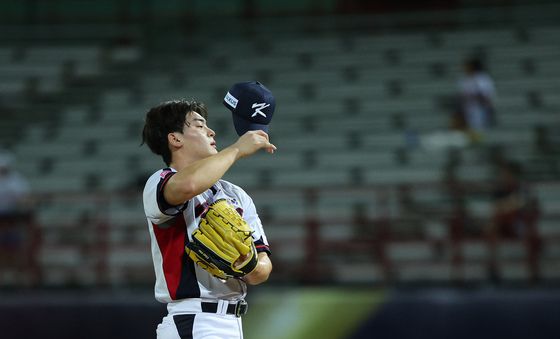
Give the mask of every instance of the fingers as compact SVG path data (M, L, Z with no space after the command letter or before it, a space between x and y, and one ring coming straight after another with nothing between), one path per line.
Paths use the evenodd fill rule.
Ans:
M269 140L269 137L267 133L262 130L256 130L254 131L257 135L258 134L266 138L266 140Z
M266 140L263 147L266 151L267 153L272 154L277 150L277 147L273 144L269 142Z
M274 154L274 153L277 149L277 148L274 144L268 143L268 146L265 148L268 153L270 154Z
M246 132L246 136L248 134L255 134L263 137L268 141L269 141L269 137L267 133L261 130L254 130Z
M273 154L277 149L277 147L273 144L269 142L269 135L265 132L261 130L254 130L252 131L248 131L244 136L246 135L248 137L253 137L253 139L256 145L260 148L264 148L269 154Z

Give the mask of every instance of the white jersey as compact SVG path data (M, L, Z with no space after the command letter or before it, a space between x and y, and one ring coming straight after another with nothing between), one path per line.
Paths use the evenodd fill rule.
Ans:
M496 94L495 87L491 77L485 73L480 72L464 78L459 83L459 87L462 97L462 106L466 121L471 128L478 130L486 128L490 122L489 111Z
M143 192L143 198L144 208L151 240L151 249L156 277L155 290L155 296L158 301L169 304L168 309L170 313L180 313L188 310L187 301L196 298L203 300L236 300L241 299L245 296L246 286L243 281L236 279L230 279L225 282L213 276L196 265L185 252L185 246L191 239L192 232L198 227L200 216L205 210L208 205L219 199L225 199L232 204L247 222L254 232L253 238L258 252L270 252L267 240L253 202L249 195L241 188L225 180L220 180L209 189L179 206L170 206L163 197L163 189L168 180L177 172L173 169L167 168L156 172L148 179Z

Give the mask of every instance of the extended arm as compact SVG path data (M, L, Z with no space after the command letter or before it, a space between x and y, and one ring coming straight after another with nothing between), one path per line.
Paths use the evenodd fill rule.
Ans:
M197 161L179 170L174 176L170 178L164 189L164 197L167 202L172 205L177 205L181 204L206 190L219 180L236 161L241 158L252 154L261 149L266 149L269 153L273 153L276 147L269 142L268 135L262 131L250 131L239 138L237 142L214 155L204 159Z

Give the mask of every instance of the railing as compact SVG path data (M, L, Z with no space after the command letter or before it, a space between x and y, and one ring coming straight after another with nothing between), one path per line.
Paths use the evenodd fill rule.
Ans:
M8 215L2 215L0 218L0 286L7 284L19 287L32 286L39 284L40 274L40 268L36 259L40 244L40 230L35 222L34 215L30 213L15 213Z
M513 280L530 283L542 278L539 269L543 246L552 247L560 240L550 235L545 239L540 235L538 225L541 218L560 220L560 214L534 212L527 221L528 230L523 237L501 238L486 227L491 221L491 214L469 215L468 211L453 203L456 194L471 195L488 194L490 187L488 183L474 183L462 184L453 190L441 183L427 183L399 187L386 185L351 187L253 189L249 191L259 208L260 199L269 204L285 202L296 194L303 202L304 214L291 216L264 212L261 216L273 251L274 272L271 282L284 283L319 283L362 282L383 284L431 282L444 283L489 282L494 276L485 269L503 269L504 264L511 264L525 272ZM0 229L2 260L0 268L0 285L110 286L131 285L149 285L153 283L153 272L146 221L143 216L140 192L51 194L37 197L40 202L33 217L27 216L16 221L4 220ZM399 194L431 191L449 194L443 201L417 203L415 211ZM323 202L334 195L342 202L355 200L360 202L330 211ZM499 247L517 247L512 258L499 258ZM16 242L5 242L15 230L21 234ZM473 257L467 255L471 247L482 253ZM429 225L436 225L437 234L430 234ZM477 274L468 273L476 265ZM371 268L373 273L363 273ZM552 183L560 189L560 183Z

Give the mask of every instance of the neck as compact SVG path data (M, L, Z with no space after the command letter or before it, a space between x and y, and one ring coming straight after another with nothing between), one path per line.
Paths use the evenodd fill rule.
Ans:
M179 152L175 152L177 153L172 154L172 160L170 164L169 163L169 167L176 169L178 171L192 164L198 160L188 156Z

